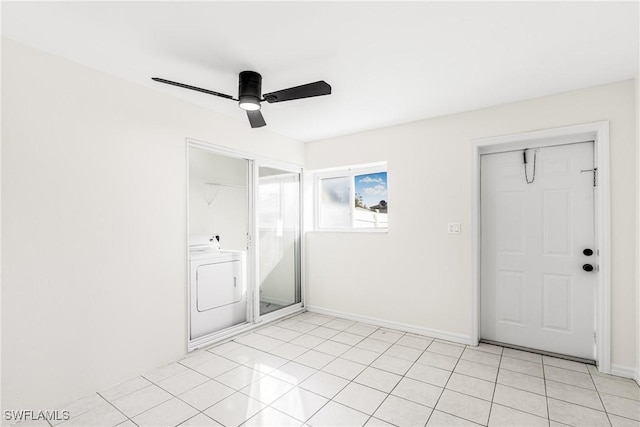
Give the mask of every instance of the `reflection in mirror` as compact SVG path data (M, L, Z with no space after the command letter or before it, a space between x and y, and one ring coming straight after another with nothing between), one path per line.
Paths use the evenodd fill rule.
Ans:
M248 215L247 196L247 160L225 156L192 147L189 152L189 245L208 243L212 236L220 235L220 249L231 250L246 250L247 220Z
M208 335L247 322L247 296L246 253L248 224L248 176L249 160L230 157L193 147L189 147L189 292L190 340L206 339Z

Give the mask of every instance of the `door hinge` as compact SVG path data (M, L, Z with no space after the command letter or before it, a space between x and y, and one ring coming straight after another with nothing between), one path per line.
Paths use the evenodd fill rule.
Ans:
M593 335L594 341L595 344L597 341L597 336L595 330Z
M247 235L247 250L251 248L252 244L252 238L250 234L248 232Z

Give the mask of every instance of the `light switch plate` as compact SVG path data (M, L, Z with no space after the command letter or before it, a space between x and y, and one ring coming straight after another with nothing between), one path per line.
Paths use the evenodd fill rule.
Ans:
M448 226L448 233L451 234L460 234L461 230L461 224L459 223L449 223Z

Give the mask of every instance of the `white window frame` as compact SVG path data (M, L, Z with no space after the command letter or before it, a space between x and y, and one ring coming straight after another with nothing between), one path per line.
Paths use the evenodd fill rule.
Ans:
M368 164L310 171L313 177L314 199L313 211L314 215L313 224L314 231L329 232L355 232L378 233L387 233L389 224L387 219L387 227L382 228L368 227L354 227L355 215L355 177L361 175L383 172L387 174L387 190L389 193L389 176L387 162L377 162ZM350 215L351 225L347 227L323 227L320 223L321 199L321 181L325 179L335 178L348 177L351 181L351 187L349 203L350 207Z

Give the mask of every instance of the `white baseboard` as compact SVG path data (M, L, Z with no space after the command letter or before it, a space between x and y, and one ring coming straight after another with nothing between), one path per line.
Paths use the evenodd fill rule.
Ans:
M347 319L371 324L392 329L418 334L463 344L471 345L471 337L466 335L453 333L437 330L392 321L350 313L316 306L305 306L309 312L339 317Z
M612 364L610 374L613 375L632 379L636 381L640 386L640 374L639 370L634 368L620 365Z

